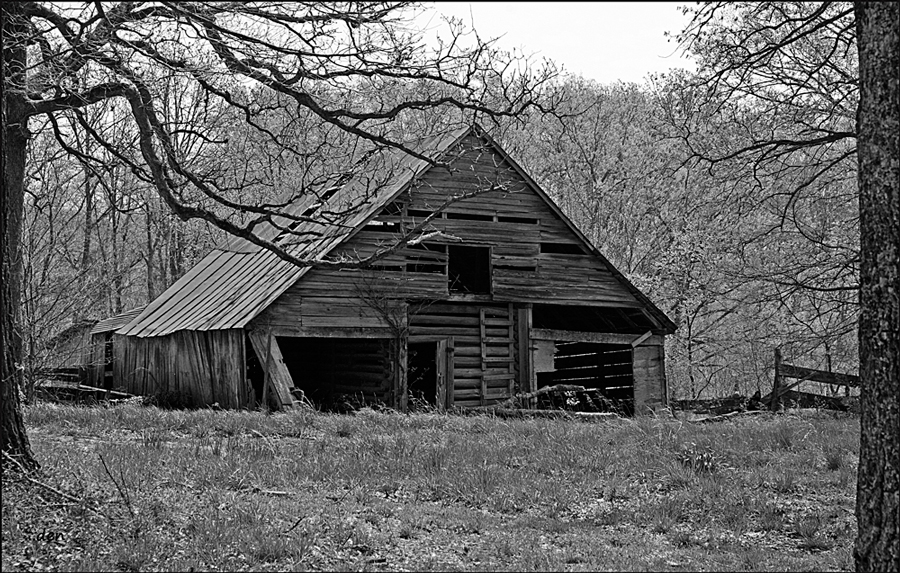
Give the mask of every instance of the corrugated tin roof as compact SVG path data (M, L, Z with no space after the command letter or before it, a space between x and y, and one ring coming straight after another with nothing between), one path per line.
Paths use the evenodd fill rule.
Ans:
M141 306L124 312L118 315L105 319L94 324L90 331L90 335L106 332L114 331L130 322L142 312L145 306Z
M242 328L304 274L310 267L299 267L242 238L233 238L224 247L215 249L149 305L135 318L116 332L142 337L167 335L180 330L212 330ZM258 233L265 240L275 240L284 226L293 225L294 234L308 234L312 238L285 249L298 258L322 259L336 246L351 236L370 218L397 195L418 175L428 168L429 163L391 147L368 158L363 170L345 184L333 189L324 202L330 212L346 211L343 216L326 221L321 218L297 223L286 217L275 217L275 223L260 229ZM471 127L423 139L410 146L423 155L436 159L469 133ZM314 215L313 209L322 202L323 193L302 195L286 209L293 216Z

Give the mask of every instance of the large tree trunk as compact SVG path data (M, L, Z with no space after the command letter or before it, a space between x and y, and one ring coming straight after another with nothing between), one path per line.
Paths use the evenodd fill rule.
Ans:
M861 313L859 327L861 395L861 434L857 497L858 538L854 549L857 571L900 571L900 191L900 36L900 4L891 2L857 2L856 7L860 78L860 100L857 119L858 141L861 251L860 284Z
M21 297L22 262L21 251L21 231L23 212L25 161L28 138L26 104L24 97L24 72L26 61L24 42L16 41L27 31L19 3L5 3L0 9L3 48L1 62L3 83L2 106L3 141L2 148L3 191L0 200L0 216L2 220L2 236L0 248L2 257L2 312L0 312L0 331L2 335L2 377L0 381L0 413L2 420L0 427L0 450L13 456L26 468L33 469L37 466L26 435L18 391L23 381L22 356L22 341L19 321Z

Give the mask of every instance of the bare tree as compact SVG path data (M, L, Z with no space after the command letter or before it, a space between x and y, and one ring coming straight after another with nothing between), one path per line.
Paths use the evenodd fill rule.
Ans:
M541 91L556 74L548 65L534 71L524 59L502 52L476 37L471 48L462 48L465 29L451 22L449 35L430 45L406 26L414 6L405 2L291 3L88 3L76 5L17 2L2 4L3 62L3 326L4 356L2 376L3 421L2 447L33 466L16 393L21 353L18 316L21 284L20 234L30 120L42 115L56 122L56 139L69 153L74 132L127 167L137 179L151 185L170 210L183 220L200 220L300 265L311 265L285 242L267 241L258 231L281 221L315 220L313 216L285 215L282 208L315 187L309 182L331 180L354 166L348 159L336 173L332 154L355 158L367 150L391 147L425 161L433 161L406 146L399 125L423 125L429 114L441 114L439 125L470 123L478 117L516 117L533 110L549 109ZM305 164L313 178L298 177L288 193L280 197L243 192L244 180L235 176L235 165L221 165L222 151L232 144L227 130L240 122L246 136L263 142L295 165ZM174 83L227 110L231 118L206 134L170 111L181 109L164 85ZM121 148L81 119L80 111L107 101L126 111L133 145ZM271 129L269 101L281 107L289 103L298 122L318 127L299 138L284 137L299 129ZM243 174L264 186L266 172ZM85 153L80 158L86 165L103 161ZM328 212L317 212L314 217L327 218Z
M737 158L750 162L752 177L780 176L793 178L788 205L823 181L825 190L844 191L829 181L835 174L857 173L859 208L859 351L861 387L861 441L857 501L858 536L854 552L858 571L900 570L900 383L900 203L900 170L896 159L900 154L900 15L897 3L879 2L850 4L838 2L804 3L773 2L740 4L717 2L697 7L692 23L680 38L700 55L701 72L699 85L707 87L718 112L746 128L748 136L732 148L715 156L703 151L688 125L683 132L686 143L695 145L695 155L713 166ZM774 122L745 121L759 116L757 112L767 112Z
M861 238L860 301L862 310L859 331L862 392L860 457L856 512L859 532L855 547L857 571L895 571L900 569L900 162L900 7L895 3L859 3L856 8L860 61L860 103L858 113L860 218Z

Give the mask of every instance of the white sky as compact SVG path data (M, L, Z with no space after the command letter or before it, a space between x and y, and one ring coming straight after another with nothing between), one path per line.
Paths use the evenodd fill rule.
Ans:
M469 26L473 25L482 38L503 36L499 41L500 47L507 49L518 48L538 58L545 57L554 61L568 72L606 84L617 82L642 82L649 73L665 72L672 68L693 69L692 62L681 55L674 38L670 41L662 35L667 31L677 35L688 21L679 8L687 1L676 2L434 2L434 9L442 14L460 18Z

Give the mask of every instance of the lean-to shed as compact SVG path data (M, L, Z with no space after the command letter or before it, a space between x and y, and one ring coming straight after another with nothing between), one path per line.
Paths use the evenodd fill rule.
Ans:
M436 166L394 150L381 154L376 168L317 193L305 195L288 207L295 216L311 217L309 221L281 221L264 232L264 238L279 242L298 256L334 261L368 256L394 245L397 238L434 214L409 243L366 268L298 267L239 238L215 250L112 336L114 385L137 395L179 391L199 405L218 403L223 408L255 407L270 388L276 404L288 406L300 389L312 402L324 405L349 397L405 409L409 404L428 403L438 408L487 405L546 385L569 383L598 389L628 412L666 404L663 336L674 331L674 323L605 259L528 175L478 126L419 141L417 151L444 163ZM365 205L338 219L315 218L318 209L334 213L352 204ZM288 227L310 239L297 242L281 229Z

